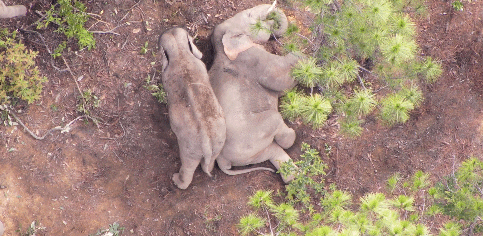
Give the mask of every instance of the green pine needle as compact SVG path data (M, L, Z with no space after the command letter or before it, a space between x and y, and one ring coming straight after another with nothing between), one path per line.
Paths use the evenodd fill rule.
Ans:
M326 120L328 115L332 112L332 107L329 100L321 97L319 94L314 94L314 95L303 97L303 101L301 104L300 110L302 115L305 119L306 123L311 124L315 128L319 128L323 125Z
M367 89L363 90L355 91L355 93L353 97L349 99L349 100L346 104L346 110L348 114L362 115L366 115L373 111L377 103L375 96L370 89Z
M389 18L393 12L393 6L390 1L384 0L364 0L364 1L367 5L368 8L366 8L368 18L377 24L382 24L388 21Z
M383 210L388 209L388 205L386 200L384 194L380 193L370 193L361 198L361 210L366 211L378 212L382 212Z
M242 236L243 235L248 235L254 231L255 231L265 226L265 219L259 217L252 213L247 216L243 217L240 219L240 223L237 225Z
M273 203L271 195L273 191L269 191L259 190L251 197L250 196L249 202L248 204L258 209L258 208L265 207L272 207L273 205Z
M323 198L322 197L321 204L324 208L327 211L331 211L334 209L344 209L350 205L352 197L350 193L338 190L336 190L329 194Z
M341 61L339 65L341 73L340 74L340 75L346 83L347 82L352 82L357 77L359 70L359 65L357 62L357 61L351 59L347 59L342 61Z
M414 59L417 46L416 42L414 40L398 34L391 38L387 39L387 41L382 44L381 47L383 54L388 62L398 65L401 63Z
M294 89L286 93L284 97L282 97L280 107L280 112L283 118L288 120L293 121L299 117L301 116L301 108L303 100L301 97L305 95L299 94L301 93Z
M346 135L351 138L354 138L359 136L362 134L363 128L360 126L361 120L357 119L346 119L348 118L341 120L340 125L342 134Z
M292 205L285 203L283 203L270 210L272 210L276 218L282 223L289 226L292 226L298 223L299 213Z
M444 225L444 228L440 228L440 236L457 236L461 235L461 226L457 223L453 222L449 222Z
M416 27L415 23L412 21L408 15L398 15L396 16L395 16L392 23L392 27L395 34L399 34L404 36L411 37L415 35Z
M322 69L317 65L316 64L316 59L314 58L308 58L310 59L300 61L293 69L292 71L292 75L296 81L307 87L311 88L315 87L315 86L319 79L322 74Z
M442 73L443 71L441 64L437 62L433 61L434 60L430 57L426 57L426 59L422 66L421 65L421 70L427 82L431 83L435 82Z
M414 202L414 198L403 195L400 195L394 198L391 202L391 204L400 209L402 209L408 211L414 211L414 205L413 207Z
M344 83L344 79L341 75L341 71L340 68L337 63L332 63L329 65L325 66L325 68L323 68L323 74L321 78L320 79L321 84L329 88L337 88Z
M414 109L414 104L398 94L392 94L382 100L381 118L385 121L390 125L393 125L398 123L402 123L406 122L409 118L409 112Z
M421 91L417 85L413 85L408 88L403 88L399 93L400 95L413 104L415 108L420 106L424 98L422 91Z

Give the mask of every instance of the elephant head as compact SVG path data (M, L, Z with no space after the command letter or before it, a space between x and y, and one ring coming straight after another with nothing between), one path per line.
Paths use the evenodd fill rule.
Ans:
M172 179L179 188L186 189L192 180L194 171L200 163L204 172L209 175L214 165L215 160L222 148L225 140L226 128L222 109L211 87L205 66L201 60L202 54L194 44L192 39L184 29L178 28L173 28L162 34L159 40L159 46L162 59L162 81L167 94L169 120L171 127L177 138L179 147L181 166L179 173L175 173Z
M280 168L281 162L287 162L290 158L284 150L293 145L295 138L295 132L285 124L278 110L278 97L286 90L292 88L295 84L290 72L292 66L298 62L298 57L294 55L279 56L267 52L259 43L269 40L271 31L276 37L283 35L287 28L287 20L283 12L272 5L264 4L242 11L216 27L212 36L212 42L216 52L214 61L209 73L211 83L215 93L224 111L227 131L225 144L217 160L220 169L229 175L244 173L255 170L272 170L268 168L255 168L235 171L231 170L231 166L242 166L270 160L276 168ZM291 177L286 177L284 181L290 181Z
M20 16L25 16L27 12L27 8L26 7L22 5L6 6L3 1L0 0L0 18L10 18Z
M215 46L217 51L221 51L221 48L230 60L235 60L239 53L246 50L251 47L255 47L259 46L257 43L265 42L269 40L272 34L276 37L281 37L288 27L288 22L284 13L275 7L276 0L273 5L263 4L241 12L216 27L215 34L212 38L217 40L221 39L222 43L212 42Z

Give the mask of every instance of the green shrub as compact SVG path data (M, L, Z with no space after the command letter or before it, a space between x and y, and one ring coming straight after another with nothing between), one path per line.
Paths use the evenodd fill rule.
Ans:
M465 228L470 228L473 233L483 232L483 161L482 161L474 157L468 159L461 164L461 166L454 175L450 175L430 189L429 192L435 201L434 207L436 212L441 212L446 215L453 217L458 220L464 220L466 223Z
M416 26L408 13L420 13L424 7L421 1L399 0L363 0L347 1L317 0L298 0L306 7L317 14L312 28L314 40L322 42L321 46L315 48L311 55L316 55L300 62L294 67L292 74L294 78L301 86L310 88L311 95L314 95L313 87L318 87L322 97L329 100L336 111L343 114L339 115L342 133L352 137L360 135L362 131L360 125L363 121L364 116L370 115L374 110L378 110L386 124L391 125L406 122L409 118L409 112L420 105L423 99L422 93L416 85L420 82L434 82L442 73L441 65L430 57L424 57L418 56L418 47L415 36ZM304 113L301 117L294 115L295 108L304 107L304 103L311 100L296 100L286 99L294 103L287 102L282 103L280 109L288 120L301 118L307 121L313 118L306 118ZM287 40L291 52L295 48L296 42L308 40L298 34L290 33ZM380 94L375 93L377 87L387 90ZM316 122L315 128L321 127L324 123ZM377 101L382 101L381 106L377 106ZM287 113L284 109L291 109Z
M93 33L89 32L84 26L89 18L88 14L86 13L86 9L85 5L81 2L77 0L58 0L56 4L51 6L51 8L45 13L46 15L45 19L37 24L37 28L45 28L51 23L57 24L57 28L56 32L62 33L66 35L68 39L72 38L76 38L79 47L82 48L87 47L88 51L95 47L96 42L93 36Z
M444 236L468 235L477 235L482 229L482 216L481 201L483 178L483 162L475 158L471 158L464 162L455 174L430 189L429 174L422 171L417 171L404 182L398 172L388 179L388 186L390 191L400 193L388 194L373 192L367 193L358 200L354 201L352 195L345 191L339 190L332 184L328 189L321 185L319 191L313 191L320 182L311 182L308 178L318 178L326 176L324 171L312 171L323 169L312 166L325 166L321 161L314 165L314 160L320 160L318 152L304 143L302 158L295 163L301 167L299 171L291 164L283 165L281 169L282 174L297 172L296 183L287 185L287 196L286 201L274 201L272 197L272 191L259 190L250 198L248 203L254 210L246 216L241 218L238 228L242 235L331 235L416 235L431 235L433 231L437 235ZM439 215L446 214L455 218L458 222L441 222L442 228L435 224L433 216L429 214L435 206L441 208ZM305 178L301 177L305 172ZM305 204L295 204L300 202Z
M279 171L283 176L288 176L293 175L294 179L286 186L287 194L287 198L293 203L300 202L308 206L310 206L311 199L308 191L314 191L318 193L322 193L324 187L324 183L320 176L324 176L327 166L321 159L317 150L313 149L306 143L302 143L301 149L303 153L301 156L301 160L294 163L291 159L288 163L282 163L281 167Z
M0 104L10 104L15 99L21 99L26 101L30 104L39 99L43 88L43 83L47 81L46 77L41 76L37 67L36 68L34 60L38 53L34 51L26 49L25 45L20 42L16 39L16 32L10 33L5 29L1 29L0 32Z

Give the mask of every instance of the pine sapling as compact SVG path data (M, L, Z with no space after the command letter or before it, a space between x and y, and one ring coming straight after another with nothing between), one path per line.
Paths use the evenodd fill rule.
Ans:
M303 100L302 96L306 96L302 94L295 89L293 89L285 94L285 95L281 100L280 109L281 107L280 112L283 118L286 119L293 121L298 118L301 117L301 108Z
M405 123L409 118L409 112L414 109L414 104L398 94L393 94L383 99L382 104L381 113L381 117L387 124L392 125L399 123Z
M308 58L308 59L300 61L292 70L292 75L295 80L299 83L306 87L311 88L315 87L317 83L322 75L322 70L316 63L316 59L314 58Z
M306 123L311 124L314 128L318 128L322 126L326 120L328 116L332 111L332 107L329 100L324 98L319 94L314 94L310 96L306 96L302 97L302 101L300 109L302 115Z

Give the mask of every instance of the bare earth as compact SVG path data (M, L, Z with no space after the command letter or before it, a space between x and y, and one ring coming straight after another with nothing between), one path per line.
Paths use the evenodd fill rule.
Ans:
M158 103L143 86L148 75L159 81L159 75L155 73L159 65L155 55L157 38L162 31L173 26L185 26L197 39L196 43L205 56L203 61L210 65L213 53L208 39L214 27L237 12L268 1L216 1L152 1L112 0L107 1L85 1L88 11L100 15L86 23L90 30L107 31L119 25L114 31L118 34L96 34L97 45L95 49L78 51L76 44L71 44L72 51L64 54L82 90L91 89L100 99L100 107L92 109L92 115L103 119L99 126L79 120L74 123L69 133L55 132L42 141L35 140L19 126L0 127L0 219L6 226L6 235L19 235L18 229L24 232L34 219L46 228L38 231L36 235L90 235L117 221L125 230L123 235L237 235L235 223L251 209L246 204L248 197L259 189L283 190L283 183L278 173L256 172L238 176L227 176L216 167L211 178L198 169L191 185L187 190L177 190L170 178L180 167L176 137L170 129L166 106ZM406 177L419 170L431 173L434 180L448 174L463 160L472 155L483 159L483 57L483 6L480 1L464 2L465 11L455 12L448 1L430 0L427 17L418 20L419 42L422 55L430 55L443 63L444 74L435 84L423 86L425 98L424 104L412 113L411 118L406 124L388 128L379 123L374 115L365 119L363 136L355 140L346 139L339 135L336 120L333 116L324 128L314 131L309 127L295 123L290 124L297 132L296 144L287 152L294 160L300 155L300 143L306 142L321 151L329 144L332 148L331 155L323 160L329 165L328 181L358 196L371 191L383 191L386 179L396 171ZM14 107L29 128L41 135L47 130L67 123L81 115L76 109L78 93L73 77L67 72L61 72L52 67L51 58L39 37L34 34L22 34L23 42L30 48L38 51L37 64L49 81L45 86L42 99L33 105L20 104ZM0 26L13 30L19 28L35 30L33 24L39 17L30 11L27 17L15 19L0 19ZM6 5L23 4L34 10L44 11L50 7L50 1L6 0ZM55 48L62 40L52 26L45 30L39 30L50 49ZM304 13L281 4L291 19L302 19ZM141 55L138 51L148 41L148 53ZM59 58L54 64L62 70L66 67ZM269 162L260 165L270 167Z

